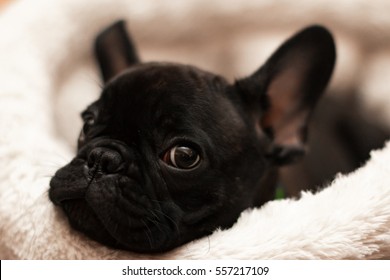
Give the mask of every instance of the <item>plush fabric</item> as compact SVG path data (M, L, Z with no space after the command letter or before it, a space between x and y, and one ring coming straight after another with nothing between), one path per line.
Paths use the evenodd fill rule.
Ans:
M323 22L335 27L343 55L332 87L347 89L358 85L362 98L373 108L383 121L389 121L389 97L377 93L389 91L380 74L390 70L389 56L385 50L390 41L387 1L315 1L320 8L313 6L312 1L289 2L285 1L238 1L144 1L98 0L92 1L66 0L21 0L8 7L0 17L0 259L263 259L367 259L390 258L390 142L381 150L372 152L371 159L362 167L349 175L340 175L327 187L315 194L305 192L299 200L288 199L270 202L259 209L250 209L244 212L234 226L227 230L218 230L210 236L189 243L168 253L157 255L142 255L111 249L91 241L70 228L63 214L49 202L47 192L50 178L58 167L71 160L78 131L81 125L77 115L88 102L96 98L99 91L99 79L91 55L91 48L94 36L104 27L118 18L126 18L130 20L134 36L139 38L140 54L145 58L184 59L186 63L200 61L201 66L228 75L241 75L250 68L260 65L263 53L254 59L248 56L259 44L251 38L260 31L281 35L275 39L273 34L263 43L268 51L281 37L309 22ZM204 53L189 54L188 39L194 44L203 45ZM378 51L369 56L364 52L368 45ZM222 31L225 35L213 41Z

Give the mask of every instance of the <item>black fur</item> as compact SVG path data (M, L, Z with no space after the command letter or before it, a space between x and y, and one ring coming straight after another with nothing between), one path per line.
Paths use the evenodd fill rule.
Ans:
M318 26L309 27L294 36L281 46L261 68L252 75L233 84L229 84L224 78L192 66L169 63L140 63L133 44L124 31L124 22L115 24L100 34L96 42L96 52L105 85L100 98L88 107L82 115L85 123L80 136L77 154L73 161L56 172L50 184L49 198L65 211L72 226L98 241L111 246L139 252L162 252L208 234L218 228L227 228L233 225L242 211L249 207L259 206L274 197L277 169L279 165L293 162L305 152L307 124L312 110L330 78L335 60L335 48L331 34L325 28ZM174 147L189 147L200 158L199 163L194 168L182 169L173 166L169 158Z

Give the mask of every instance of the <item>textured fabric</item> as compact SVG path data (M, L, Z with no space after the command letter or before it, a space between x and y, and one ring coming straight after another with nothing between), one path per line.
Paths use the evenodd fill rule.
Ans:
M166 254L149 256L109 249L86 238L70 228L64 216L49 202L47 194L49 181L55 170L71 159L77 134L81 125L78 114L88 102L96 97L99 91L99 79L90 53L94 36L104 27L118 18L128 18L140 40L140 52L151 58L158 58L164 56L156 49L169 49L171 45L167 41L179 44L192 34L206 45L218 30L230 29L229 39L223 37L225 50L230 49L230 71L240 74L253 66L247 56L256 44L251 39L258 30L272 30L285 36L285 25L299 27L307 23L322 21L338 28L342 49L353 56L341 60L333 87L348 88L357 83L363 96L383 119L387 120L390 97L378 94L388 90L380 74L390 70L390 58L384 50L390 43L390 19L387 14L389 2L383 1L315 1L300 1L298 6L296 2L280 1L219 1L200 0L163 2L148 0L144 1L98 0L93 1L65 0L47 1L41 0L27 1L20 0L9 7L0 15L0 189L0 258L23 259L216 259L367 259L390 258L390 143L380 151L374 151L367 165L348 175L339 175L331 185L317 194L303 193L302 199L273 201L260 208L245 211L231 229L215 232L210 236L187 244ZM202 62L206 68L223 72L226 66L222 51L210 44L206 58L220 55L221 60ZM378 48L377 54L361 59L365 45ZM187 56L178 52L178 56L196 64L199 54ZM361 74L358 80L347 73L352 68L354 75ZM281 18L275 22L275 13ZM364 35L365 42L358 41ZM374 92L373 98L366 92ZM270 36L270 45L275 46ZM189 47L184 44L179 50Z

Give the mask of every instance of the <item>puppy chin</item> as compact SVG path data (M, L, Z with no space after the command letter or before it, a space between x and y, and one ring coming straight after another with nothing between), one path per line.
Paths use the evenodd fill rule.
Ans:
M163 221L149 221L145 218L145 222L142 218L116 217L104 217L103 220L89 204L85 199L73 199L61 202L61 207L67 216L69 221L73 228L83 233L92 239L110 247L129 250L141 253L146 253L163 252L177 245L177 234L171 230L169 225L165 225ZM117 220L122 220L127 222L118 223ZM104 209L104 205L100 205Z
M94 212L83 199L75 199L71 200L62 201L61 206L68 218L69 222L73 228L85 234L94 240L104 244L111 247L117 247L120 245L117 240L115 240L105 228Z
M153 249L149 242L144 237L144 241L142 236L146 236L140 227L140 232L136 232L133 230L129 231L127 244L123 244L110 233L115 229L107 230L106 225L101 221L91 207L87 204L85 200L79 199L77 200L68 200L63 202L61 206L68 218L69 222L73 228L83 233L92 239L107 246L120 249L128 249L134 251L152 251ZM134 243L129 241L134 238Z

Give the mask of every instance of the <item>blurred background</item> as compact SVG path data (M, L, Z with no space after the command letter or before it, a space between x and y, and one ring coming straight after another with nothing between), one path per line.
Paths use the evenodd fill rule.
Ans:
M338 55L336 69L326 97L319 105L313 119L310 132L309 155L304 162L282 170L285 185L291 185L290 194L297 194L301 188L321 186L328 182L339 172L350 172L364 163L372 149L381 148L390 133L390 94L389 89L390 67L390 0L316 0L277 1L267 0L213 0L129 1L111 0L110 4L113 10L118 3L127 8L121 11L128 23L128 29L137 45L140 57L145 61L168 61L194 65L225 76L231 81L249 75L261 66L270 54L287 38L302 28L312 24L323 24L335 35ZM70 57L63 64L55 96L58 111L55 116L59 135L74 148L81 124L79 114L89 102L95 99L99 93L99 78L91 47ZM75 24L91 14L75 11ZM7 9L10 4L20 0L0 0L0 9ZM99 5L103 0L84 2L94 11L94 5ZM43 13L32 9L30 13Z

